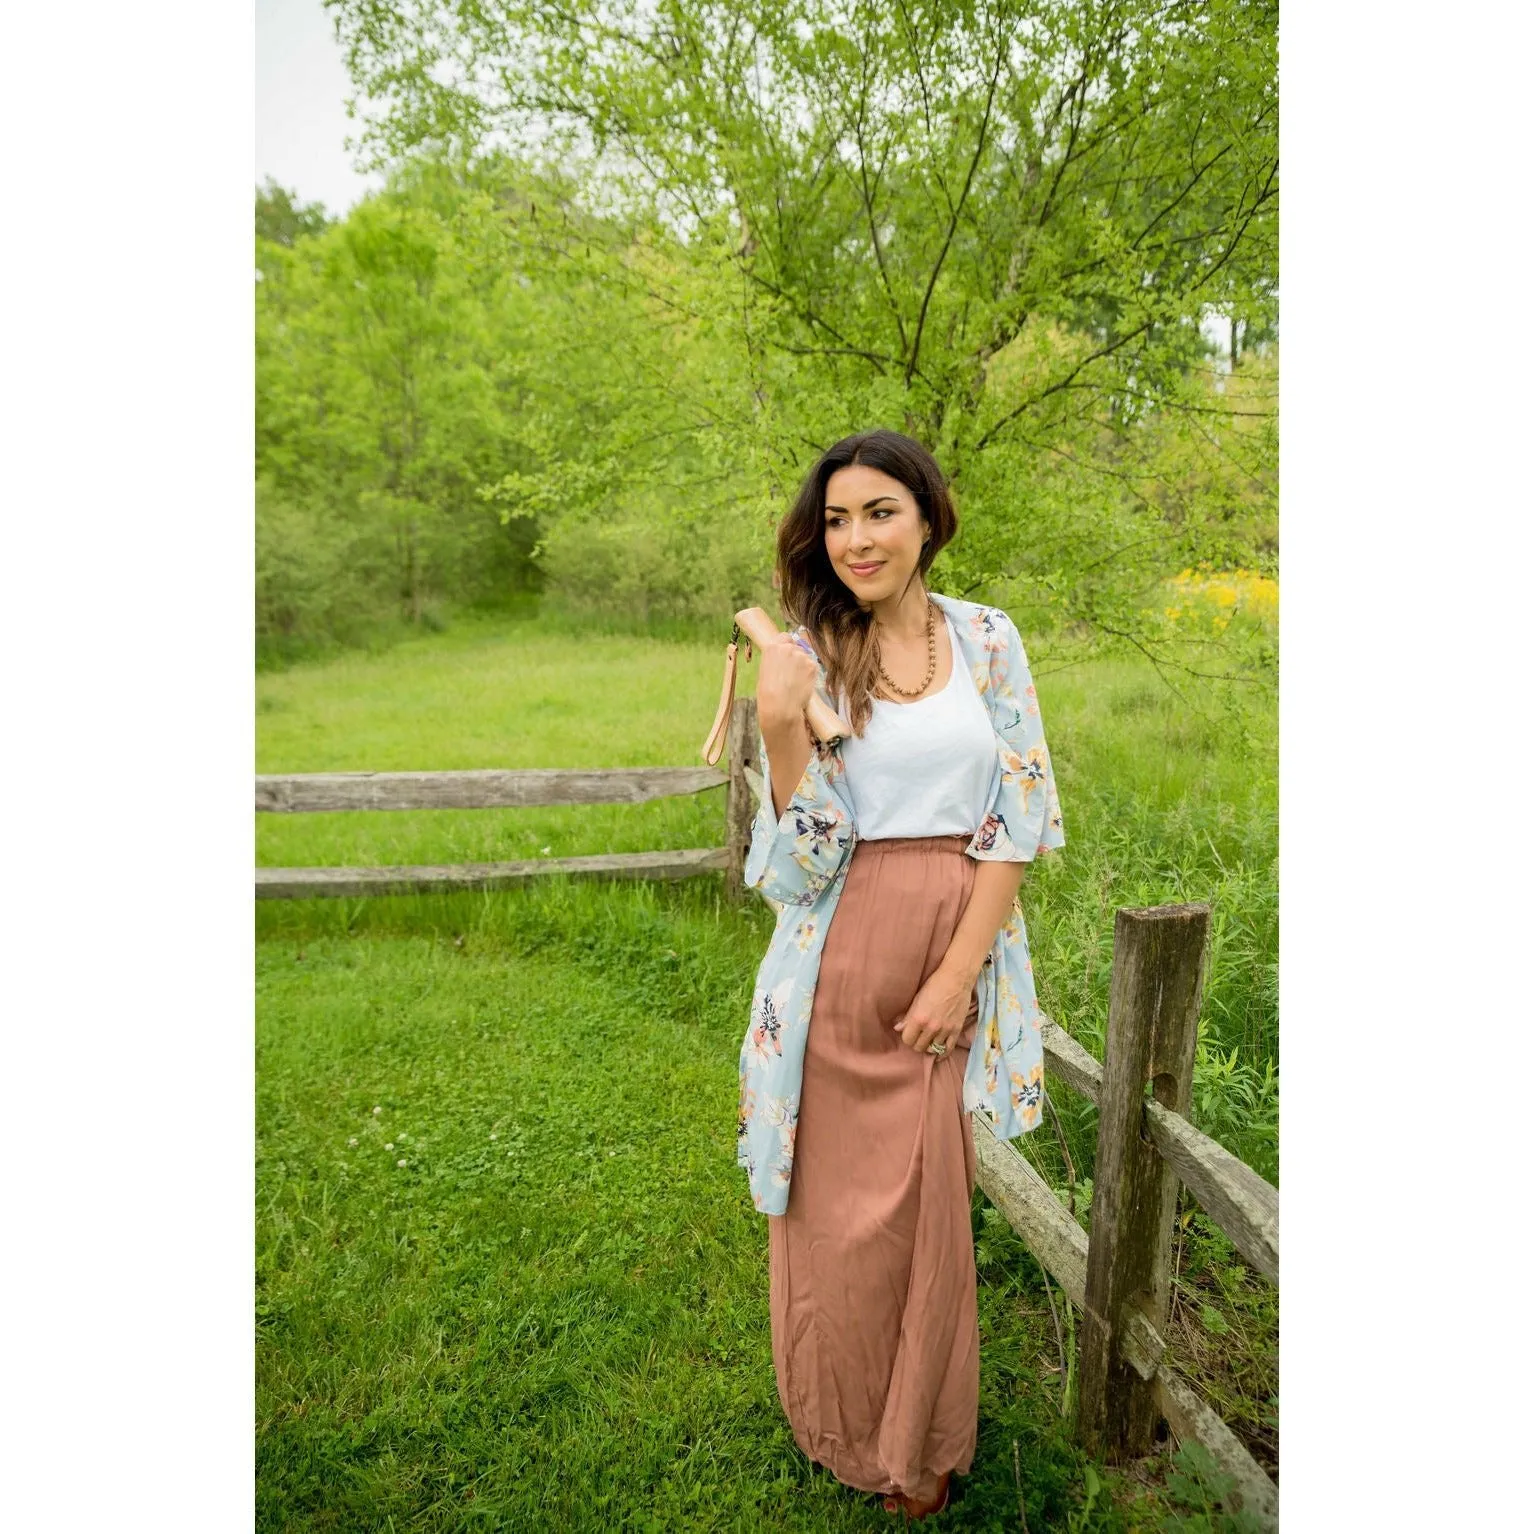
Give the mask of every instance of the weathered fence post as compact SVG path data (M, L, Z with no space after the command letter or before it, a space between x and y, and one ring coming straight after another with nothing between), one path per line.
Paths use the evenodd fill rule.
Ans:
M1149 1079L1156 1100L1176 1113L1186 1114L1190 1101L1210 908L1205 902L1117 911L1108 1026L1101 1090L1080 1360L1078 1434L1089 1451L1114 1461L1150 1452L1159 1415L1153 1387L1123 1360L1118 1343L1133 1307L1164 1337L1169 1315L1171 1244L1179 1179L1142 1132L1144 1088Z
M754 697L739 697L734 700L728 727L725 758L728 781L726 793L725 844L727 855L725 886L727 897L733 901L742 900L746 893L743 874L750 843L757 802L745 775L747 767L759 774L762 770L758 755L756 704Z

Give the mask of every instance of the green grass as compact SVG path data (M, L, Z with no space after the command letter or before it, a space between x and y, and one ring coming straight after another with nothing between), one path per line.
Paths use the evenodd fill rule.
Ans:
M890 1526L878 1505L803 1463L775 1398L768 1334L765 1221L752 1208L733 1156L736 1056L771 915L761 904L732 908L709 877L677 884L586 885L564 880L495 895L265 903L258 907L258 1525L264 1529L870 1529ZM1099 1049L1115 905L1214 896L1219 925L1205 1025L1243 1069L1273 1056L1272 762L1226 744L1152 694L1136 668L1097 666L1039 678L1071 845L1024 886L1037 973L1050 1013ZM678 642L556 638L533 623L465 625L376 657L350 657L258 677L260 770L692 763L718 696L715 650ZM1030 1528L1164 1528L1178 1505L1159 1463L1108 1471L1083 1460L1061 1419L1056 1336L1039 1268L977 1194L982 1350L981 1436L974 1473L940 1528L1017 1529L1016 1442ZM576 810L257 817L262 863L426 861L707 845L719 839L721 793L688 800ZM1227 1393L1232 1414L1260 1417L1272 1338L1229 1255L1190 1240L1185 1288L1235 1283L1209 1300L1243 1349L1194 1360ZM1220 1072L1209 1102L1232 1148L1267 1146L1269 1134ZM1091 1105L1059 1102L1078 1172L1090 1178ZM1064 1182L1058 1147L1039 1133L1022 1142L1053 1182Z
M720 656L701 647L643 638L574 637L544 630L535 620L512 624L478 621L377 654L355 654L329 663L258 676L258 772L702 765L699 750L718 701ZM716 792L637 805L595 805L507 811L352 813L318 816L261 815L257 825L257 861L282 866L509 860L549 855L560 856L715 845L722 835L722 795Z

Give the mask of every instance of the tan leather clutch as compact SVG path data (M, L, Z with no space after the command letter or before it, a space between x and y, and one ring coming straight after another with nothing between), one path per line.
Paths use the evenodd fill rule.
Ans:
M731 639L725 649L724 673L720 699L715 718L702 749L703 760L709 765L715 765L723 751L736 682L738 645L743 633L746 640L746 658L750 660L753 641L758 649L781 632L769 614L759 606L736 612ZM851 725L837 713L817 690L812 695L806 710L806 718L813 735L824 744L852 734Z

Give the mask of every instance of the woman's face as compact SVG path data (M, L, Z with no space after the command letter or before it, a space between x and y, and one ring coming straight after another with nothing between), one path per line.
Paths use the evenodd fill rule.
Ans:
M825 492L824 523L826 552L837 575L863 603L872 603L903 590L918 562L928 527L910 490L900 481L871 466L853 465L836 470L828 479Z

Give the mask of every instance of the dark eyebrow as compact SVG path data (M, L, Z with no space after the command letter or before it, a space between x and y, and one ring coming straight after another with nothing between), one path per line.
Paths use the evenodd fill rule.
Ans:
M874 498L864 504L863 510L867 510L884 500L894 501L898 499L891 494L886 494ZM844 512L846 508L828 504L824 508L825 512Z

